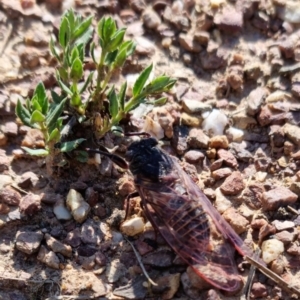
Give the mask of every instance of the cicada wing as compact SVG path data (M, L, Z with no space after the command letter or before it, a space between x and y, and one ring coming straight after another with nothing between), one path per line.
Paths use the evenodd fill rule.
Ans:
M239 289L241 285L241 279L237 271L236 264L234 260L234 247L243 255L247 255L252 256L252 251L246 247L241 239L224 219L216 210L200 189L183 170L174 159L174 165L171 173L161 178L160 184L140 181L137 187L142 200L146 215L149 220L159 231L173 250L188 264L192 267L197 274L216 287L228 291L235 291Z
M193 180L184 172L182 172L180 167L176 161L174 161L174 170L178 175L179 179L187 189L187 192L189 199L198 199L202 205L203 209L211 218L214 224L218 230L226 239L230 240L235 249L243 256L253 257L253 252L243 241L240 237L227 222L220 214L215 208L209 200L203 193Z
M142 199L146 215L149 220L159 231L173 250L188 264L193 268L196 273L217 288L229 291L235 291L239 289L241 285L241 280L237 272L233 256L233 249L218 231L209 215L207 215L198 201L191 200L183 195L179 195L170 188L166 188L162 191L149 190L149 186L146 188L138 187Z

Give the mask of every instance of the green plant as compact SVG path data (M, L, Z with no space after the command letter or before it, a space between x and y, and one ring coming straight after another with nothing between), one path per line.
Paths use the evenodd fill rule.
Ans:
M142 103L149 102L151 97L153 104L160 104L166 101L165 97L155 99L160 93L169 91L175 84L176 80L164 75L160 76L147 83L154 66L149 66L142 71L134 84L131 99L126 98L127 82L123 83L119 89L109 83L114 73L121 70L126 60L135 51L135 45L133 41L124 41L126 28L118 29L112 17L104 17L99 21L96 30L99 43L89 43L93 33L92 18L83 19L75 14L73 10L69 10L63 15L59 30L57 43L51 37L50 48L51 54L57 59L56 78L61 94L51 91L51 97L48 98L44 85L39 82L31 99L27 99L25 106L18 101L16 109L16 114L25 125L42 130L46 144L46 149L33 149L23 148L32 155L52 155L54 151L67 152L71 151L86 139L81 138L69 141L62 140L62 133L64 129L63 121L66 114L75 116L78 124L93 124L97 138L101 138L109 131L114 130L121 120L131 111ZM89 45L89 55L95 64L95 71L84 72L86 57L86 50ZM96 49L101 49L100 58L96 58Z

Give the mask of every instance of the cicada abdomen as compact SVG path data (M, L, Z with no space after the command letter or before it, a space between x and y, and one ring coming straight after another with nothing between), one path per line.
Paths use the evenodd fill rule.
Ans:
M192 267L197 274L217 288L229 291L237 291L241 285L241 279L238 274L236 264L234 260L234 248L242 255L252 256L252 251L248 249L241 239L230 226L216 210L200 189L180 167L176 160L158 148L156 139L148 138L132 143L129 147L126 155L130 169L134 176L135 183L145 214L154 227L159 231L171 248L188 264Z

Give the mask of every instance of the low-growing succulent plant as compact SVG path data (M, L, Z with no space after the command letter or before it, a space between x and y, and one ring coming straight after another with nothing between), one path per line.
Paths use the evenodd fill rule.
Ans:
M68 152L73 150L85 140L84 136L71 141L66 138L66 126L70 126L70 119L74 120L79 124L88 124L92 126L96 137L100 139L108 132L116 129L122 133L122 129L117 125L131 111L142 103L151 101L155 104L160 104L166 102L166 97L158 98L161 93L169 91L175 84L176 80L164 75L157 77L150 81L149 79L153 68L152 64L143 70L135 82L132 89L132 95L129 99L126 95L127 87L126 81L118 88L110 83L112 76L121 70L126 60L135 51L135 44L132 40L124 41L126 28L117 29L116 23L112 17L103 17L99 22L96 28L98 43L90 42L94 31L91 17L84 19L80 16L75 14L73 10L69 10L62 17L58 35L57 42L52 37L50 43L51 54L57 59L56 79L61 92L52 91L48 94L42 82L38 84L31 99L27 99L25 105L18 101L15 113L24 124L41 130L44 136L46 144L46 149L34 149L24 148L29 154L43 156L52 155L56 152ZM92 58L96 71L84 72L88 56ZM97 59L96 53L99 48L101 53Z

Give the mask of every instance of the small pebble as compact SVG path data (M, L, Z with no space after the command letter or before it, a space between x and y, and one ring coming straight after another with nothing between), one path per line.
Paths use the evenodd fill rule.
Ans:
M87 217L90 210L90 207L88 203L84 201L84 200L81 194L75 190L70 188L67 198L66 202L67 206L71 211L71 213L74 218L77 222L81 223L86 220Z
M275 210L281 206L287 205L291 205L297 201L298 197L295 193L291 192L288 188L282 186L263 193L261 199L262 206L264 210L268 211L269 210Z
M42 245L38 254L37 259L48 266L49 267L55 269L59 269L60 267L60 263L59 259L56 254L52 251L49 251L46 247Z
M30 255L38 251L38 250L43 239L43 234L39 231L34 232L30 231L18 231L16 235L16 248L20 251L26 254Z
M64 201L64 199L59 199L55 204L53 208L53 211L55 215L58 220L66 221L67 220L71 220L72 218L72 216L69 211L66 207Z
M196 163L204 159L204 154L202 152L195 150L191 150L187 152L184 155L185 160L190 163Z
M142 218L140 217L135 217L133 218L125 221L121 224L120 231L129 236L133 236L142 232L143 232L144 228L144 222Z
M180 120L182 124L187 126L194 127L200 127L202 123L203 119L202 115L200 114L191 114L184 112L181 115Z
M187 139L187 142L190 147L196 149L200 149L204 148L207 149L208 147L209 142L209 138L201 129L197 128L192 128L189 132Z
M232 153L224 149L218 149L217 152L218 157L223 160L224 164L232 168L236 168L238 165L238 163L236 159Z
M227 124L228 124L228 120L225 114L219 110L215 109L204 119L202 126L202 129L210 134L217 135L221 135L224 133L224 129Z
M228 222L235 231L237 234L241 234L248 230L247 229L249 222L246 218L241 215L232 207L228 209L222 215L227 222Z
M226 178L224 182L220 187L221 190L224 195L236 195L242 191L245 187L241 173L238 171L234 171L236 172L232 172L232 174Z
M220 148L227 149L229 145L229 143L227 137L223 135L219 135L212 137L209 141L209 146L212 148Z
M284 244L280 241L276 239L269 239L271 240L264 241L261 248L262 250L262 258L264 261L264 262L268 264L278 258L281 253L283 253L284 249Z
M212 172L212 176L215 180L219 180L229 176L232 172L233 171L229 168L223 168L216 170Z
M142 18L145 26L146 27L150 29L155 29L161 24L161 20L158 14L153 10L149 8L143 12Z

